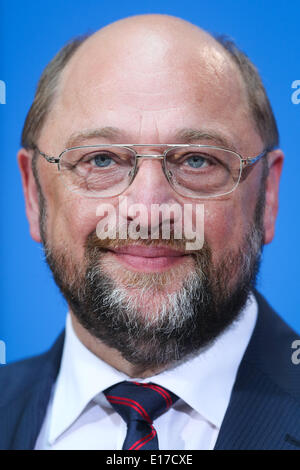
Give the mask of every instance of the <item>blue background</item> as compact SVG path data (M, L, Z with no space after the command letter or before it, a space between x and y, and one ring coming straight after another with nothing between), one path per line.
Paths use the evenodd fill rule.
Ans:
M27 112L32 101L37 81L44 67L65 42L75 35L93 31L119 18L141 13L163 13L175 15L190 21L214 33L225 33L232 37L257 65L266 87L277 119L281 137L281 145L287 155L282 180L280 209L275 240L265 248L262 267L259 277L258 287L285 320L300 332L299 300L299 206L299 140L300 106L292 103L292 82L300 78L300 52L299 35L300 5L298 1L205 1L197 0L109 2L92 0L80 1L69 0L19 1L4 1L0 4L1 44L0 79L5 81L7 86L6 105L0 105L1 179L1 263L0 267L1 293L0 339L6 342L7 362L41 352L50 346L59 331L63 328L67 307L58 290L44 261L41 247L31 240L25 215L21 182L16 161L22 127Z

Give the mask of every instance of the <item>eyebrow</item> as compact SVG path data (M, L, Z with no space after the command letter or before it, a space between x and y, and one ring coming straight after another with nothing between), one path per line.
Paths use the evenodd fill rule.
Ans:
M221 146L225 148L237 151L235 146L232 141L228 139L225 135L210 129L202 129L202 130L190 128L184 128L176 131L174 135L175 141L184 144L190 144L205 140L210 142L213 145ZM109 140L111 143L117 141L125 144L128 139L125 132L120 129L115 127L108 126L101 128L89 129L74 133L69 137L65 143L65 149L82 145L84 141L97 138L103 138ZM123 138L124 142L120 142Z
M95 138L103 138L111 140L114 140L121 137L120 136L124 134L117 128L108 126L101 128L89 129L78 132L73 133L68 139L65 143L65 148L69 148L81 145L83 141Z
M177 131L176 138L183 141L182 143L195 143L198 141L204 141L202 140L210 141L214 145L221 146L225 148L230 149L234 151L237 151L236 147L230 139L224 135L219 132L209 129L205 129L201 130L189 128L185 128Z

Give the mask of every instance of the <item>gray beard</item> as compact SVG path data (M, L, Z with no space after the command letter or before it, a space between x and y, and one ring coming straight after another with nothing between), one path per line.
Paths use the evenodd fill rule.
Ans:
M213 266L210 247L206 244L198 253L193 255L195 268L183 282L180 290L161 298L157 306L147 314L141 311L140 305L145 305L145 300L151 291L156 292L162 289L160 273L131 276L131 281L135 289L134 297L128 295L127 287L116 284L103 270L101 255L106 251L93 243L95 232L89 235L85 252L85 268L74 264L67 248L63 250L51 246L46 237L46 206L41 195L40 200L41 215L40 224L46 259L56 282L81 326L106 345L119 351L124 359L133 365L136 377L146 370L160 369L176 365L210 345L239 315L246 303L250 293L255 284L260 261L264 237L263 228L264 192L263 188L257 202L254 219L242 244L237 250L226 251L218 266Z
M55 251L46 249L47 260L56 281L79 323L94 336L110 347L118 350L125 359L135 366L136 376L148 369L159 369L179 362L191 355L198 354L200 350L212 343L238 316L247 301L251 289L254 285L259 264L261 249L261 236L259 231L253 229L246 241L246 245L236 253L228 253L216 269L208 268L209 250L204 254L194 255L196 268L184 281L179 290L162 298L159 304L148 314L143 313L139 306L144 304L156 281L148 277L143 287L137 288L134 297L129 296L126 287L116 285L112 279L103 272L99 258L99 249L95 250L91 260L84 274L74 266L70 267L70 260ZM238 280L233 287L229 287L233 277Z

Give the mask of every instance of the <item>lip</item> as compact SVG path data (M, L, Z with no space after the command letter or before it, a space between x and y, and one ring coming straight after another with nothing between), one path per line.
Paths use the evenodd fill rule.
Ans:
M114 253L148 258L169 257L175 257L184 256L186 253L182 251L171 249L167 247L151 247L135 245L131 245L131 246L113 249L111 249Z
M135 271L147 273L154 272L162 272L170 268L186 259L187 254L183 251L176 250L165 247L148 247L135 245L109 250L111 254L117 258L117 260L128 268L132 269Z

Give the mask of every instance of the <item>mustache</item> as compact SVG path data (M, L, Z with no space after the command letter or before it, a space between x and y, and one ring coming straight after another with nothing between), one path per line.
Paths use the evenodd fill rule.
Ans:
M93 230L87 237L85 244L85 249L88 251L95 249L106 251L108 250L137 245L142 246L160 247L160 248L164 247L169 248L180 251L185 251L189 254L193 254L209 250L206 241L201 249L202 250L192 251L186 251L186 243L191 241L183 236L179 239L174 238L174 233L170 232L170 238L168 239L159 238L155 239L148 238L146 239L140 237L136 239L131 239L127 233L127 238L119 238L118 234L117 232L116 238L109 238L103 239L99 238L95 230Z

